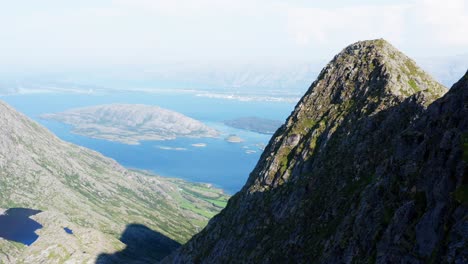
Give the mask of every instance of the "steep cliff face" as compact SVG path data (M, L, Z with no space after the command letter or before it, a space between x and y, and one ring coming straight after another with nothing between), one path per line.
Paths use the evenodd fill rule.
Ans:
M382 39L352 44L339 53L323 70L282 127L276 132L242 190L233 197L224 210L210 221L209 225L166 261L184 263L275 262L366 263L394 261L423 262L430 260L462 261L466 258L467 226L465 163L463 159L462 139L468 131L467 94L467 80L466 76L443 98L446 89L417 67L414 62Z

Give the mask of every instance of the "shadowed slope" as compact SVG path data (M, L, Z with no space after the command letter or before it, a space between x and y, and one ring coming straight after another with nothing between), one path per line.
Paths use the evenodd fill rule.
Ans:
M141 224L131 224L127 226L120 239L126 246L124 249L113 254L101 254L97 259L96 264L125 263L154 263L155 260L160 260L169 254L180 246L179 243L165 236L158 232L156 232Z

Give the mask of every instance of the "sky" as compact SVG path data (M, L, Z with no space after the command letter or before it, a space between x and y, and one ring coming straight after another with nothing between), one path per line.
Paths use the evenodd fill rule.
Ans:
M234 1L212 0L175 0L171 1L147 0L85 0L75 1L53 0L0 0L0 70L6 70L30 68L41 69L66 69L93 67L112 67L138 65L191 64L203 63L217 65L244 63L262 63L318 60L329 59L347 45L359 40L379 38L385 38L398 48L412 57L454 56L468 53L468 0L415 0L401 1L373 0L314 1L238 0Z

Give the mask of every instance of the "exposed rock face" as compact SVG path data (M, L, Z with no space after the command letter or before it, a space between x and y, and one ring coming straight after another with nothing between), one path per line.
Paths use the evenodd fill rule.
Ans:
M468 235L466 185L466 163L463 159L463 140L467 140L468 126L468 74L444 96L446 89L417 67L414 62L383 40L357 42L347 47L325 67L282 127L276 132L242 190L233 197L223 211L211 220L207 227L165 261L179 263L308 263L312 262L325 263L424 263L430 261L466 263Z
M189 183L181 180L160 177L140 172L127 170L114 161L88 149L64 142L39 125L0 101L0 208L24 207L43 211L31 217L44 227L36 231L39 237L29 248L0 238L0 263L94 263L100 253L113 253L126 247L119 239L122 234L128 233L128 227L138 223L153 231L156 237L166 237L157 241L167 242L168 247L160 246L163 251L154 254L162 257L162 253L168 253L179 243L183 243L205 226L210 216L220 212L219 206L214 205L212 201L226 197L221 191L202 184ZM64 226L73 230L73 234L68 234L63 230ZM146 248L140 248L140 252L144 252Z

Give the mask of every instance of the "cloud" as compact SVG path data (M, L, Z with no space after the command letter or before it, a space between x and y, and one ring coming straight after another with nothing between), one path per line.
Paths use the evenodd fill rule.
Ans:
M212 0L106 0L96 1L90 0L74 1L44 0L40 2L10 1L0 8L0 30L2 38L0 45L1 68L8 69L15 65L33 64L40 68L79 65L85 69L91 66L142 65L181 63L196 64L203 61L208 64L251 63L266 64L270 61L308 61L329 58L345 46L358 40L384 37L411 56L430 55L452 55L466 51L468 44L468 12L466 0L435 0L389 1L337 1L296 1L260 0L252 1L242 0L234 1Z
M260 1L244 1L246 0L236 1L210 0L178 0L174 1L160 0L114 0L115 6L135 9L139 12L143 11L161 14L168 16L184 17L187 16L195 16L203 14L205 15L209 14L219 16L223 14L239 14L239 12L245 12L249 13L250 11L255 10L262 5L262 8L269 8L265 6L266 2Z
M426 39L431 39L438 42L443 45L468 46L468 5L466 0L450 0L446 1L432 0L419 0L415 4L410 10L412 14L414 14L412 23L426 34Z
M312 42L317 42L323 44L329 43L339 38L352 38L356 39L377 37L381 34L386 34L388 38L396 39L400 39L403 26L402 20L406 6L401 6L368 6L335 8L297 8L293 7L288 9L288 24L290 32L296 39L297 44L302 45L306 45Z
M351 42L364 39L378 38L382 37L400 46L428 47L435 51L454 46L460 47L468 45L468 7L465 0L448 0L444 1L432 0L417 0L399 4L386 4L358 5L350 7L323 7L319 8L297 7L291 6L287 8L288 18L288 30L298 46L324 47L331 44L345 45L342 41Z

